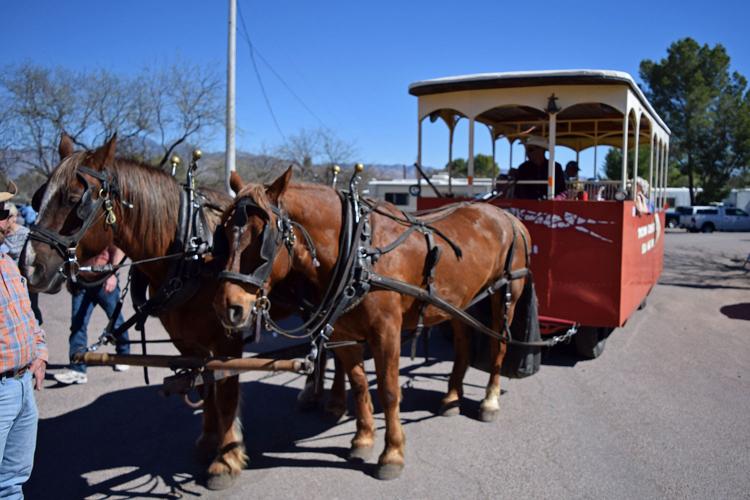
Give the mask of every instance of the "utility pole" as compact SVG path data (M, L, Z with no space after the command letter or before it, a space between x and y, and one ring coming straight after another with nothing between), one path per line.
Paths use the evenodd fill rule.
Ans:
M226 129L225 176L226 190L231 195L231 190L229 181L231 172L236 170L235 129L236 118L235 107L235 88L236 76L235 72L236 60L236 0L229 0L228 52L227 71L227 90L226 113Z

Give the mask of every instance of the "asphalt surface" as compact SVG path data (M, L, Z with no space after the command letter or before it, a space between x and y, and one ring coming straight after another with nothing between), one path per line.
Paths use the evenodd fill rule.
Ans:
M250 463L231 489L214 493L202 487L201 468L193 458L193 444L199 433L201 417L176 398L158 395L158 382L169 372L151 369L152 386L146 386L139 368L121 374L104 367L91 367L87 385L60 386L49 375L43 391L37 395L40 417L35 469L25 491L29 499L206 497L211 498L603 498L750 498L750 275L741 266L750 249L750 233L690 234L670 231L666 235L665 273L649 297L647 306L611 335L601 358L579 362L568 346L546 353L540 373L525 380L502 380L501 414L495 423L482 423L476 418L487 376L471 368L466 376L466 392L462 415L450 418L435 415L450 372L451 345L438 335L431 344L432 363L402 357L403 404L401 413L407 438L406 467L401 478L383 483L371 477L384 434L382 412L376 407L379 429L376 455L367 464L348 464L345 458L355 425L350 414L337 423L321 412L300 413L294 403L303 379L293 374L243 374L242 418ZM51 355L50 374L62 369L66 363L70 297L64 293L41 298ZM104 314L97 309L88 332L92 342L104 324ZM149 321L149 337L158 338L166 336L157 321ZM151 352L176 352L167 345Z

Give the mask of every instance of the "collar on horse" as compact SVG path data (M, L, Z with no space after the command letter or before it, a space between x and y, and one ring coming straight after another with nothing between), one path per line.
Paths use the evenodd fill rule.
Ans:
M78 178L85 187L81 198L74 208L76 216L81 222L81 226L72 234L63 236L60 232L33 225L30 229L29 238L47 244L65 260L59 271L73 283L77 282L80 267L76 254L78 244L86 232L100 215L100 207L105 211L104 223L114 227L116 223L116 216L114 212L112 199L119 195L119 191L116 177L105 170L98 171L86 166L77 166L76 173ZM85 175L90 176L100 181L101 186L95 199L93 195L93 190Z

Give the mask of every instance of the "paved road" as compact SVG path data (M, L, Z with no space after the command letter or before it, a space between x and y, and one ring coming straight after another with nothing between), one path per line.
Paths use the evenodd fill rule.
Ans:
M595 360L578 362L565 348L546 354L541 373L525 380L503 380L502 412L496 423L484 424L476 418L486 376L472 368L468 374L464 414L450 419L434 415L449 374L449 345L438 339L432 347L439 360L427 364L402 358L404 393L402 416L407 437L407 467L399 480L384 483L372 478L373 464L349 465L344 458L355 426L350 416L337 423L318 413L302 414L294 410L295 396L303 381L291 374L243 375L243 421L251 463L230 491L210 493L197 482L201 470L192 459L192 443L198 434L200 419L177 399L159 397L156 386L145 386L140 371L116 373L107 368L90 368L87 386L60 387L50 378L38 398L41 416L35 470L25 492L30 499L203 497L215 498L750 498L750 275L741 269L741 262L750 250L750 234L695 234L667 233L666 270L644 309L610 337L603 355ZM66 363L70 298L64 294L42 299L51 351L51 373ZM91 336L103 326L103 315L97 311L91 330ZM166 373L152 370L151 378L158 381ZM149 332L165 335L153 322Z

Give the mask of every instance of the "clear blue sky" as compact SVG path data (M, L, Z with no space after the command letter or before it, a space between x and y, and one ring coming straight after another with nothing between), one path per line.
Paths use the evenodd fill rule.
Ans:
M344 1L278 1L239 0L253 44L315 115L311 115L259 59L259 69L283 133L289 135L324 124L345 140L356 143L359 162L412 164L416 157L416 99L407 93L408 84L417 80L470 73L524 70L589 68L625 70L638 80L638 66L642 59L661 59L672 41L689 36L701 43L725 45L735 69L750 78L750 7L747 1L726 1L534 2L413 0L368 2ZM78 69L104 68L121 73L137 72L141 67L180 60L215 66L221 75L225 74L228 2L220 0L139 0L117 1L87 0L27 0L3 3L0 37L0 65L24 62ZM238 35L237 105L240 149L255 152L278 145L282 140L271 119L259 87L243 37ZM447 146L429 150L425 163L435 165L445 162ZM218 131L203 149L223 149L223 131ZM464 141L456 143L456 156L465 156ZM430 143L442 141L441 132L436 132ZM592 171L582 160L584 173ZM478 148L488 148L489 139Z

